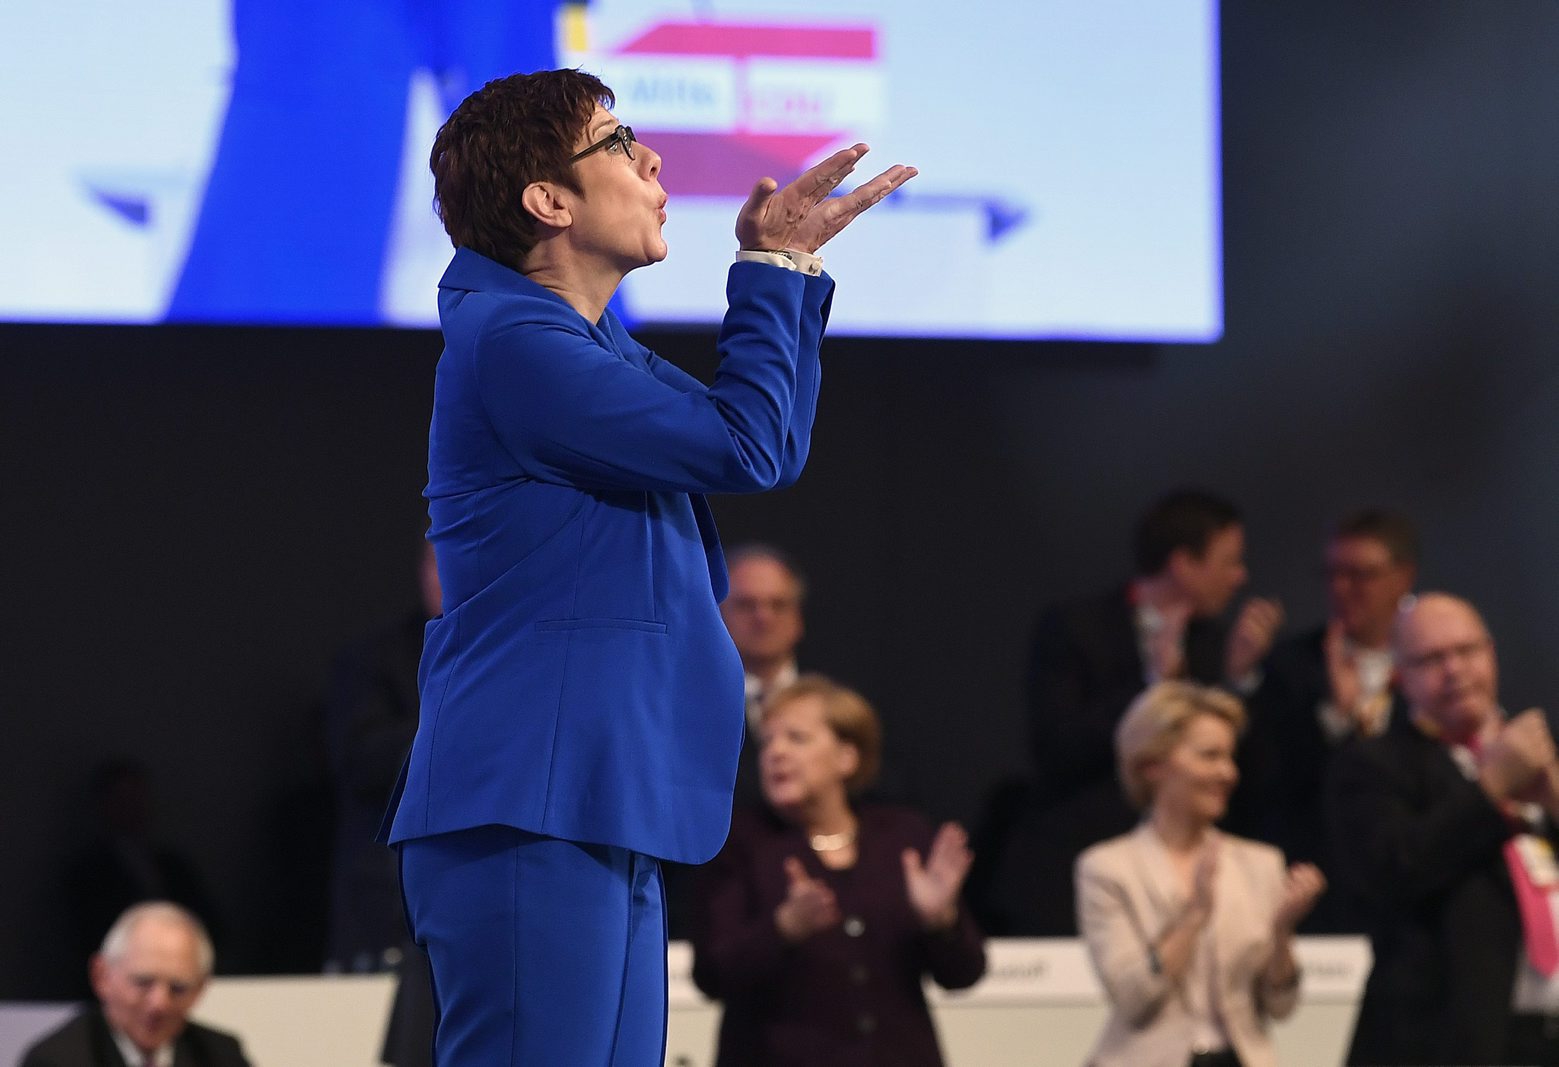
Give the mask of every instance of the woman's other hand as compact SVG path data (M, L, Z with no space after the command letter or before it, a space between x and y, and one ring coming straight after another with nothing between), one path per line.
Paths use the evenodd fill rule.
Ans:
M925 860L915 849L905 849L901 855L907 894L911 906L925 928L935 930L950 928L957 919L959 895L972 863L973 856L968 846L967 834L962 827L954 823L945 823L938 829Z
M792 943L799 942L839 923L841 918L835 894L821 880L810 878L799 859L793 856L785 858L784 867L788 880L787 898L775 909L775 924L784 938Z

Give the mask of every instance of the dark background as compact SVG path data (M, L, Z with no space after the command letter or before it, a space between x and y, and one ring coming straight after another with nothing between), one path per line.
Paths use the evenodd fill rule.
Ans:
M899 773L933 815L975 819L991 786L1025 766L1020 677L1035 609L1123 577L1130 521L1147 500L1176 483L1199 483L1234 497L1247 512L1254 592L1281 596L1296 628L1321 613L1318 549L1327 523L1357 505L1384 504L1411 512L1426 532L1425 584L1468 594L1486 610L1500 646L1507 706L1554 705L1559 669L1549 651L1559 620L1552 545L1559 534L1559 368L1559 6L1548 0L1339 3L1227 0L1222 17L1227 335L1219 344L1190 347L829 340L813 459L799 486L770 496L715 501L727 544L756 536L791 548L813 579L804 660L861 688L884 712ZM85 833L87 769L106 755L139 756L157 778L160 835L186 851L208 881L223 919L223 971L312 970L319 959L329 827L318 711L330 657L344 642L415 604L414 567L436 333L386 331L0 326L0 459L5 480L0 647L0 998L44 997L74 990L82 963L66 950L59 866ZM706 376L713 366L708 335L646 336L661 353ZM839 300L890 279L840 278ZM1023 130L1023 100L993 100Z

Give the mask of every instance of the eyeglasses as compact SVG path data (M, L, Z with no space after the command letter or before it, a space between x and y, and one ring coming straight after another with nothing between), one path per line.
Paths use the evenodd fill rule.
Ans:
M1353 584L1364 584L1375 581L1387 575L1392 569L1390 565L1363 565L1335 564L1323 567L1322 575L1324 579L1330 581L1334 580L1347 582Z
M615 143L620 146L631 162L635 158L631 146L637 141L631 126L619 125L609 134L605 137L572 156L569 162L574 163L598 151L609 147Z

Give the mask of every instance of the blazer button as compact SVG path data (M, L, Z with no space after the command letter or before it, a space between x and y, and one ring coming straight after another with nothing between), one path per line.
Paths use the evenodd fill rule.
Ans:
M869 1013L862 1013L857 1019L856 1024L857 1032L864 1036L872 1034L876 1030L877 1022L875 1016Z
M848 936L852 938L860 937L864 933L865 925L863 920L856 916L850 916L843 922L843 932Z
M869 976L868 968L863 964L855 964L850 971L850 979L853 984L860 986L867 983Z

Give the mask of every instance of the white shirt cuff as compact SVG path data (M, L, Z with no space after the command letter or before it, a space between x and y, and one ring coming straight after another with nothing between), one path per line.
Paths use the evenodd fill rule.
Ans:
M823 257L791 249L770 251L766 250L744 250L736 252L736 260L742 262L761 262L817 277L823 272Z

